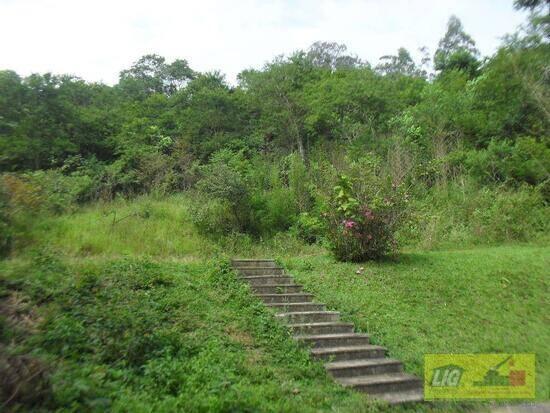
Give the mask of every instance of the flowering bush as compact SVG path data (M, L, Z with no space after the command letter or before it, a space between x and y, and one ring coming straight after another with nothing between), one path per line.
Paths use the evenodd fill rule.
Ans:
M402 204L405 199L398 187L392 186L389 190L385 190L383 183L372 178L369 185L360 189L355 189L351 177L341 175L335 188L330 208L324 215L327 221L327 236L333 253L339 260L357 262L379 258L396 250L395 232L402 218L404 209Z

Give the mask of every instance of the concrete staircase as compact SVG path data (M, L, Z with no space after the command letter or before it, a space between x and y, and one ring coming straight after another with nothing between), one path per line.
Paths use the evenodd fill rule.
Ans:
M368 335L354 332L354 324L340 321L339 312L327 311L324 304L314 302L312 295L303 291L303 287L294 283L293 278L272 260L263 260L233 259L232 264L242 280L248 282L255 295L276 312L275 316L290 328L295 339L309 346L312 356L325 362L325 369L343 386L351 387L393 404L423 401L423 384L420 378L403 372L403 365L400 361L386 357L386 348L370 344Z

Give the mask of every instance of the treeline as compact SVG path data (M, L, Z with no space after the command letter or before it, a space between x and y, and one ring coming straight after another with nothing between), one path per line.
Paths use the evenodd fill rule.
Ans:
M374 199L377 188L364 189L365 176L377 177L378 187L407 188L412 203L420 202L409 215L433 213L435 194L448 199L439 206L466 208L465 201L483 196L480 188L519 192L533 208L544 208L550 196L548 168L550 164L550 68L548 5L546 1L517 1L517 6L533 10L525 29L505 39L497 53L482 59L472 38L465 33L459 20L452 16L432 60L425 49L423 61L417 64L405 48L383 58L374 66L347 52L345 45L317 42L306 50L275 58L261 69L240 72L237 86L229 85L219 72L201 73L192 70L185 59L170 63L158 55L146 55L122 72L116 86L85 82L77 77L36 74L23 78L11 71L0 72L0 170L3 174L4 199L15 198L52 199L53 210L62 210L72 203L155 192L163 194L190 189L207 198L195 212L196 223L207 232L264 234L293 227L311 241L323 225L319 217L333 207L341 212L334 222L349 218L344 199L334 199L334 186L343 186L342 175L353 176L346 197L361 199L356 212ZM532 233L522 226L510 236L495 236L490 239L522 239ZM462 190L463 203L448 200ZM493 218L478 218L477 228ZM507 191L501 201L511 198ZM486 200L498 198L493 192Z

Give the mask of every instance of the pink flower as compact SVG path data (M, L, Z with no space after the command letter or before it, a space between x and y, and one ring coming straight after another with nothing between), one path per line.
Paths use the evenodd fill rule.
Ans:
M357 223L352 220L344 220L343 223L346 229L351 229L355 227Z
M373 217L373 213L370 209L366 208L364 212L364 216L368 219L372 219Z

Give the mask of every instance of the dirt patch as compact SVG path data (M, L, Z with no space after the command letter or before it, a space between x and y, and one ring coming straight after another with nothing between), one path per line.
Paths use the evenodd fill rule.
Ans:
M48 370L47 365L37 358L26 355L15 355L11 354L6 346L0 344L0 410L6 409L8 411L17 405L23 404L27 406L44 406L48 399L51 393L48 377Z
M234 326L227 326L225 329L226 334L230 337L231 340L247 347L253 346L254 340L252 336L248 333L239 329Z
M34 309L28 298L20 292L15 291L4 297L0 298L0 317L2 317L7 325L12 328L28 334L32 334L36 332L41 321L42 321Z
M15 411L17 405L34 406L43 406L50 396L51 392L48 376L48 366L38 358L25 354L19 354L15 350L17 343L24 340L24 338L36 332L41 321L28 298L20 292L14 291L0 298L0 341L0 365L0 411Z

